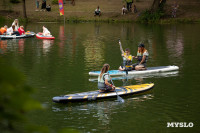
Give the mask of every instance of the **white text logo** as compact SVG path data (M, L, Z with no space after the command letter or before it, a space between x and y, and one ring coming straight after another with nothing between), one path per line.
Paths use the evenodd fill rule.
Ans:
M192 127L195 125L191 122L187 123L188 122L167 122L167 127Z

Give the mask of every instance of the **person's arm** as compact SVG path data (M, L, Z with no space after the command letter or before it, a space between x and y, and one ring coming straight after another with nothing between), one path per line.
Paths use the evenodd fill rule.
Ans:
M105 79L105 84L113 88L114 90L115 86L109 83L107 79Z
M138 64L141 64L145 61L146 57L146 55L143 55L143 57L140 63Z
M132 56L133 59L137 59L139 57L135 56Z
M124 54L123 47L122 49L121 41L119 41L120 49L121 53Z
M22 34L25 34L24 28L22 31Z

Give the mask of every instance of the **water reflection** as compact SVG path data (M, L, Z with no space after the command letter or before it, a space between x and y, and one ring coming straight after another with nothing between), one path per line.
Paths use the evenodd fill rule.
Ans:
M59 35L59 41L60 39L59 46L59 54L62 58L64 55L65 50L64 52L65 45L65 41L66 39L64 26L60 26Z
M45 55L49 52L50 52L51 45L54 44L54 40L49 40L43 39L42 42L43 42L42 46L43 50L43 54Z
M149 92L144 93L146 94L140 95L126 97L125 102L126 103L115 102L117 101L111 100L107 100L96 102L73 103L66 104L66 106L61 106L57 104L53 105L52 107L52 111L55 112L65 112L65 115L63 119L67 122L70 120L71 123L80 119L84 119L87 121L87 125L85 122L84 124L84 120L79 121L79 125L80 127L88 129L87 126L92 126L91 130L101 130L108 131L108 133L111 129L112 128L110 123L114 118L113 119L114 114L116 114L122 112L126 112L125 108L130 107L132 107L134 109L140 108L142 106L141 103L142 102L153 99L154 97L154 95ZM94 125L93 123L95 122L96 124Z
M15 52L15 51L21 54L25 53L24 52L25 39L12 39L10 40L0 40L0 46L1 54L3 54L13 51L11 52Z
M169 50L169 56L170 62L171 60L173 64L178 60L180 64L180 66L183 62L182 63L183 57L184 47L184 43L183 39L184 39L181 31L177 31L177 27L176 26L172 26L172 27L167 29L167 37L166 35L167 41L166 41L168 52Z
M105 48L105 44L102 40L95 37L89 37L83 42L83 46L85 47L84 51L85 49L85 54L84 59L87 67L90 68L95 68L98 67L99 69L105 60L104 54Z
M7 49L7 40L0 40L0 53L2 54L6 53Z
M23 54L24 53L24 49L25 39L19 39L18 43L19 45L18 44L19 48L18 49L19 53Z

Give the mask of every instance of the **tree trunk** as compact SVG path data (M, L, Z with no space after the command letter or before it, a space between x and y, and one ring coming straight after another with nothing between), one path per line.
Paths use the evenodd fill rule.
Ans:
M28 19L27 18L26 11L26 7L25 0L23 0L23 10L24 18Z
M166 0L154 0L152 5L151 8L152 11L157 11L159 9L163 10L164 6L166 2Z
M159 8L160 0L154 0L152 5L151 8L152 11L155 11Z

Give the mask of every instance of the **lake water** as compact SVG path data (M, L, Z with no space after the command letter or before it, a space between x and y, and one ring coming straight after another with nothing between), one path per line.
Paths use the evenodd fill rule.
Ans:
M37 32L41 32L43 24L48 28L56 39L54 40L40 40L35 37L31 38L15 40L0 40L0 53L7 63L13 66L26 75L28 84L37 89L37 93L33 96L43 104L46 108L46 110L31 112L28 118L34 124L46 126L55 131L64 128L70 128L79 130L81 132L99 132L114 133L153 132L196 132L200 132L200 87L199 83L200 79L199 63L200 57L200 24L180 24L158 25L152 25L125 23L83 23L73 24L45 23L25 24L26 30ZM97 82L92 82L88 80L95 78L88 75L88 72L94 70L100 70L104 63L109 63L112 69L117 69L122 61L118 41L120 38L123 48L131 48L131 55L136 55L137 49L137 45L142 42L146 47L150 54L148 62L148 67L159 66L176 65L180 67L179 71L171 73L138 76L114 80L115 86L129 85L154 82L155 86L152 90L144 94L134 96L124 97L126 103L118 103L113 99L94 102L60 104L52 102L52 97L66 94L97 90ZM167 127L167 122L192 122L194 126L181 128L182 127Z

